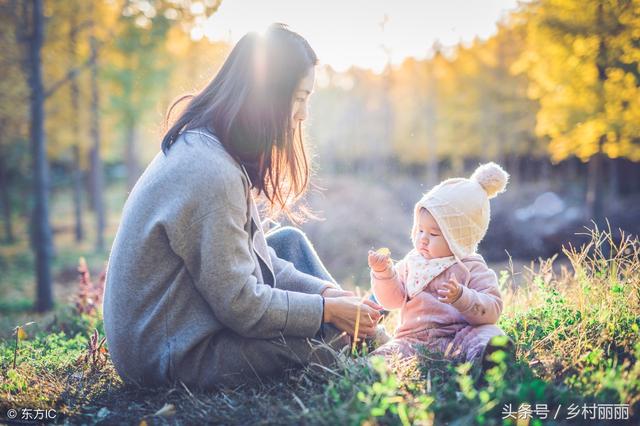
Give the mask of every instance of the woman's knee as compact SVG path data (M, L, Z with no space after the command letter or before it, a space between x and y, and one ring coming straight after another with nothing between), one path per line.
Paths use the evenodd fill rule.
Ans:
M267 235L267 241L281 243L279 242L287 241L290 245L292 242L296 242L306 241L307 239L306 235L299 229L295 227L291 226L284 226L281 228L279 228L272 232Z
M280 235L284 238L299 240L307 240L306 236L303 231L298 228L291 226L284 226L273 232Z

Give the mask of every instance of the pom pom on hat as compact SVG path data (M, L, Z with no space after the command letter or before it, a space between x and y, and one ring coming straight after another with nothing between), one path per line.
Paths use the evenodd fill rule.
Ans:
M474 172L470 178L470 180L474 181L480 184L487 194L488 198L492 198L505 190L509 177L508 173L500 166L493 162L480 165Z

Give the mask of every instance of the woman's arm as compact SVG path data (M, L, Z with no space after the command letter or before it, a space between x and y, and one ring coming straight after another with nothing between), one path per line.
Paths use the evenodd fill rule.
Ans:
M322 299L320 295L285 291L259 283L253 273L255 266L250 250L248 233L245 229L247 217L247 208L245 187L239 174L225 173L219 169L215 185L209 182L208 192L212 195L201 202L210 203L210 210L184 230L180 239L172 244L174 251L183 259L196 287L208 303L217 319L242 336L268 338L284 335L308 337L314 336L320 327L322 319Z
M292 263L278 257L274 249L269 246L268 249L273 266L276 279L276 286L281 289L312 294L322 294L328 287L336 287L334 283L324 280L297 270Z

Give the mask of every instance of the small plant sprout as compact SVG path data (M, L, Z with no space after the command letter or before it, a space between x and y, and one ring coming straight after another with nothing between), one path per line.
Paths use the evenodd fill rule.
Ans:
M106 274L103 271L96 285L92 282L88 266L84 257L80 257L77 270L79 274L79 283L78 292L75 298L75 303L76 311L80 314L95 315L101 305L104 292L104 287Z
M21 340L25 340L28 336L24 328L35 323L32 321L25 324L14 327L13 333L15 336L15 345L13 361L13 369L17 368L16 367L17 353L18 353L19 343Z
M84 365L88 365L92 371L101 369L107 363L107 350L104 346L107 337L100 338L100 334L96 328L94 331L88 342L86 352L80 356L79 361Z

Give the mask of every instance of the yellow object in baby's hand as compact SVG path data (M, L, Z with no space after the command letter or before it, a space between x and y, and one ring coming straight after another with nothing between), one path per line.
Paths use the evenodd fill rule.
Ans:
M391 252L390 251L387 247L382 247L384 248L380 248L375 252L381 255L390 256Z

